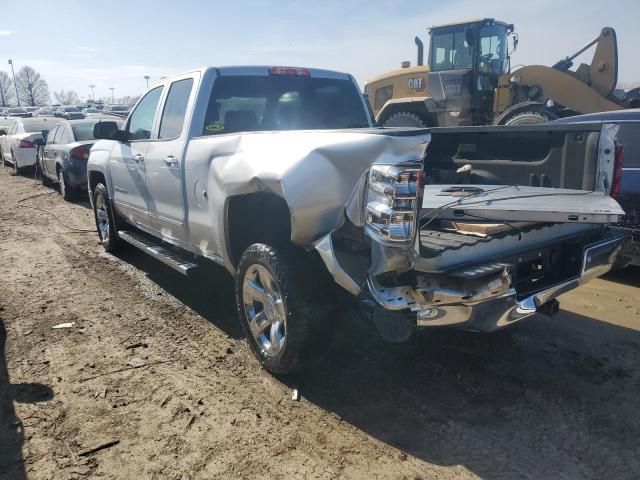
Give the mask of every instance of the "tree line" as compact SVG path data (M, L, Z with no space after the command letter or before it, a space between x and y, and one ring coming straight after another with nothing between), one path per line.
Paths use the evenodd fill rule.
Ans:
M14 85L10 76L5 72L0 72L0 107L14 106L18 104L16 97L16 89L21 106L32 106L45 105L50 103L50 98L48 84L35 69L29 66L24 66L16 73Z

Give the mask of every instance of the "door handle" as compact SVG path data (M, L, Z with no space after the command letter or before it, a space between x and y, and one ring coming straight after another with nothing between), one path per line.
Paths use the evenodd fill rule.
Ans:
M164 158L164 163L168 166L176 166L178 163L178 159L172 155L170 155Z
M137 163L139 163L144 161L144 156L141 154L136 154L131 158Z

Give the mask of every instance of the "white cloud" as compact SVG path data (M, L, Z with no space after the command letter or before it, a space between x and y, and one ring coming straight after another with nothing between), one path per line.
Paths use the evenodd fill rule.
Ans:
M0 36L8 36L13 34L13 31L11 30L0 30Z

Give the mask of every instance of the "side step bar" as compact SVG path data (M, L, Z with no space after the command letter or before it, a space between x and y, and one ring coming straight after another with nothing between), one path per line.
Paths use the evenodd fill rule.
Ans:
M198 268L198 265L187 260L180 255L154 243L144 236L134 232L128 231L118 231L118 237L122 240L130 244L148 254L168 266L185 275L192 273L194 269Z

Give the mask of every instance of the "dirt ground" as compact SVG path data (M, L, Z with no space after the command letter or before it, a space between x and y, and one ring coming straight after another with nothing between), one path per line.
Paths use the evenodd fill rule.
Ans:
M561 298L562 313L552 319L539 316L491 336L444 330L421 332L406 344L396 345L381 341L354 300L342 299L335 337L326 362L296 378L276 378L261 370L241 337L234 310L231 278L214 266L189 280L131 248L117 258L103 253L94 233L72 233L45 212L16 207L16 200L47 190L30 178L11 176L6 168L0 171L0 479L126 478L151 479L249 478L254 479L333 478L454 479L529 479L640 478L640 270L625 270L595 281ZM64 221L82 228L94 228L88 202L65 203L56 192L24 202L54 211ZM291 401L293 387L299 388L301 400ZM73 322L72 328L52 329L64 322Z

